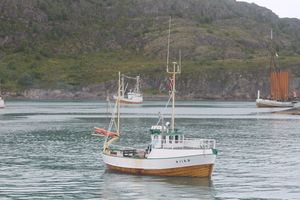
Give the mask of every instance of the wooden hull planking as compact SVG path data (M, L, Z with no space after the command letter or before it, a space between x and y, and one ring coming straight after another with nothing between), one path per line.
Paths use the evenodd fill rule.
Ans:
M131 174L142 175L163 176L185 177L210 177L212 174L213 168L213 164L209 164L193 166L182 167L178 168L162 169L146 169L128 168L120 167L107 164L107 166L108 170L116 172Z
M213 170L213 166L215 161L216 155L211 153L209 154L187 155L193 152L182 150L181 151L185 152L186 156L174 157L169 156L164 158L137 158L125 157L113 155L102 154L104 163L107 165L108 170L132 174L145 175L168 176L173 176L196 177L207 177L211 176ZM179 156L180 153L172 152ZM156 150L155 148L151 153Z

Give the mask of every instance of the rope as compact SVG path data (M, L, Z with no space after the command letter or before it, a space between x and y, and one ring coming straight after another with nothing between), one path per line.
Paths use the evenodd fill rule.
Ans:
M169 104L172 97L171 94L169 98L169 99L163 111L162 112L161 114L160 112L159 119L156 125L158 125L163 117L162 116L165 112Z

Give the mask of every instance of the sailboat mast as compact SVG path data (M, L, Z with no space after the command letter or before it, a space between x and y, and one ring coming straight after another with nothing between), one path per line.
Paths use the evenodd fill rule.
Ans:
M276 51L273 45L273 31L271 28L270 37L270 67L269 72L270 70L270 78L269 76L270 82L270 91L271 99L276 100L278 100L278 92L279 94L278 87L278 74L276 68L276 63L275 59L276 55Z
M273 45L273 30L271 29L270 44L270 55L271 53L270 57L271 55L270 64L270 72L276 69L277 65L276 67L276 63L275 59L276 55L277 55L276 50Z

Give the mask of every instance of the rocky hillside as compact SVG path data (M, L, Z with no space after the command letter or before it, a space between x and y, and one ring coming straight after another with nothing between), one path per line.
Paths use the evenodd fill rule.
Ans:
M280 56L279 62L282 66L291 70L293 77L292 86L300 89L298 78L300 74L298 67L300 63L300 21L296 19L281 19L270 10L256 5L230 0L142 0L29 0L25 1L15 0L1 0L0 7L0 76L2 92L12 96L23 96L33 98L96 98L105 96L114 90L116 74L117 70L132 75L140 74L143 79L143 89L148 96L165 94L165 76L164 71L167 41L169 15L173 18L171 40L171 61L177 58L179 48L182 52L183 72L179 81L179 95L188 98L248 99L254 98L257 89L261 89L266 92L268 88L267 80L268 48L270 44L269 33L273 29L275 39L274 44Z

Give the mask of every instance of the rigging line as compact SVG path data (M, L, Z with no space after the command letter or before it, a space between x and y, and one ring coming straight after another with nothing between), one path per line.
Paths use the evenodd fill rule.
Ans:
M162 115L164 115L169 104L172 97L171 94L169 98L169 99L164 109L161 114L160 113L159 119L156 125L158 125L160 122L162 118Z
M127 83L124 89L124 95L125 95L128 85L128 83Z
M112 106L110 101L108 97L109 111L111 111L111 117L108 129L108 131L112 131L111 130L114 123L116 128L115 116L116 108L116 103L115 106L114 111L112 110ZM109 141L109 136L107 135L105 139L104 147L106 146Z
M115 119L116 114L115 116L117 108L117 104L115 104L113 112L111 109L112 113L111 119L108 129L108 131L111 131L112 130L112 126L115 125L115 129L116 127L117 129ZM110 108L112 107L110 102L109 100Z

